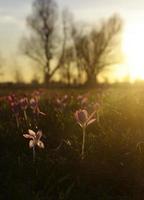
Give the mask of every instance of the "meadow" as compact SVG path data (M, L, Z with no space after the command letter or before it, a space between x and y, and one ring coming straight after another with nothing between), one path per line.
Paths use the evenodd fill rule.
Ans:
M124 88L120 87L103 89L72 89L58 90L40 89L36 91L31 91L27 90L9 92L11 91L0 92L1 96L0 101L0 198L2 200L23 200L27 199L34 200L127 200L142 200L144 197L144 87L130 87ZM83 126L88 111L89 117L92 112L93 114L91 123L87 123L85 128L86 130L84 152L82 157L83 131ZM39 138L34 140L34 135L28 136L26 134L30 135L30 130L40 134ZM31 138L35 143L28 145Z

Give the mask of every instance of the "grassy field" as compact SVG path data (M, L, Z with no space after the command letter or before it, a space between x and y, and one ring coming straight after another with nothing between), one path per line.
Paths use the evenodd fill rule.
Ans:
M30 107L26 107L26 119L22 109L15 111L7 98L11 93L10 91L0 92L1 96L0 109L0 199L3 200L23 200L27 199L34 200L125 200L140 200L144 199L144 107L144 87L134 88L130 87L128 88L115 88L91 90L42 90L39 95L39 108L41 112L46 114L35 114ZM84 109L91 113L97 109L95 115L96 121L88 126L86 130L85 157L81 160L82 133L82 129L78 124L73 114L80 109ZM43 149L36 147L36 153L35 162L33 162L33 157L32 150L28 145L29 141L22 136L28 132L28 128L36 131L42 129L43 135L41 139L45 146ZM32 91L16 91L16 99L19 101L23 98L25 93L29 101L33 96ZM16 123L16 116L20 120ZM99 105L97 108L94 105Z

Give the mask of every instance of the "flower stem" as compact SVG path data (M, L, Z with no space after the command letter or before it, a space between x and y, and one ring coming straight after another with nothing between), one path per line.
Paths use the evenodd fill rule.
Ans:
M15 116L16 120L17 128L19 128L19 120L17 116Z
M33 161L35 164L35 157L36 153L35 150L35 146L33 146Z
M25 109L24 111L24 116L26 123L27 121L27 114Z
M86 132L86 128L84 127L82 128L83 132L83 136L82 145L81 157L82 161L84 159L85 147L85 140Z
M25 122L27 127L31 127L31 125L28 118L26 110L24 110L24 116Z

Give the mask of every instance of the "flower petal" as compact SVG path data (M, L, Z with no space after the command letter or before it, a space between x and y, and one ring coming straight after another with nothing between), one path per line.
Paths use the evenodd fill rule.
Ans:
M34 137L28 134L23 134L24 137L28 139L33 139Z
M40 130L36 133L37 137L37 141L38 139L39 141L42 136L42 131Z
M46 114L40 111L39 110L39 114L42 114L40 115L46 116Z
M81 109L75 112L75 117L78 123L84 124L87 120L88 118L88 112L85 110L81 110Z
M94 118L92 119L87 122L87 126L91 124L95 121L97 120Z
M44 148L44 143L43 142L39 140L37 143L38 147L43 148Z
M95 114L96 112L95 110L94 112L89 115L91 116L89 116L87 121L91 120Z
M86 120L88 118L88 114L87 110L83 109L82 112L84 113Z
M34 146L34 142L35 141L31 140L29 142L29 148L33 148Z
M74 116L77 122L78 120L79 122L78 115L78 111L76 111L74 115Z
M29 129L28 132L31 136L35 137L36 135L36 134L33 130Z
M79 126L82 127L85 125L78 122Z

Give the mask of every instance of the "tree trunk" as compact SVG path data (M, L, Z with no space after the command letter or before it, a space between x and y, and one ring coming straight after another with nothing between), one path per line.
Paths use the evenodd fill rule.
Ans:
M96 76L96 74L94 73L89 73L91 74L87 74L87 79L86 84L89 88L90 87L96 86L96 85L98 82Z
M44 84L47 85L48 85L50 81L50 77L48 73L46 72L45 71L44 78Z
M44 84L47 85L49 84L50 78L50 62L47 58L47 60L44 70Z

